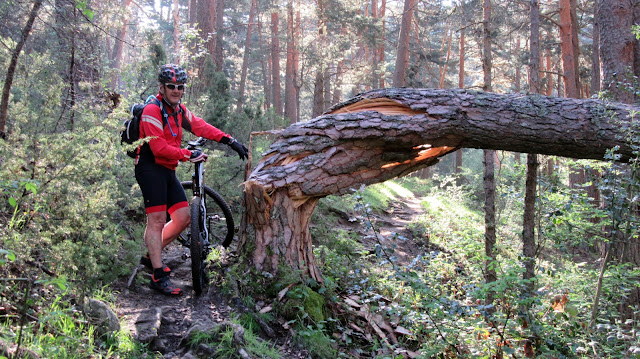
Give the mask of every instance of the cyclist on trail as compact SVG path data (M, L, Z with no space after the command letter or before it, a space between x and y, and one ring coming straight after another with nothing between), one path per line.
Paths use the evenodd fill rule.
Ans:
M163 120L163 110L152 100L144 109L141 117L140 138L152 137L150 141L138 147L135 162L135 177L142 191L147 219L144 240L149 254L141 258L141 263L153 269L153 274L150 283L150 287L166 295L182 295L182 290L173 285L169 277L170 269L162 262L162 250L178 236L190 223L189 205L184 191L174 171L180 161L200 162L207 159L207 155L198 150L192 151L181 147L183 128L196 135L228 145L237 152L242 160L248 157L248 149L232 137L196 116L183 105L181 101L188 78L186 71L181 66L174 64L166 64L160 67L158 75L159 93L155 96L164 109L167 118ZM167 211L172 219L166 222Z

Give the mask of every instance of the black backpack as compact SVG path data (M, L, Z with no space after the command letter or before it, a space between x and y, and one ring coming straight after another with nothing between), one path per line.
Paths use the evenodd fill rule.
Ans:
M127 144L131 145L140 139L140 127L141 117L144 109L148 104L153 103L160 107L163 116L163 126L167 123L168 117L167 113L162 103L154 96L149 96L145 103L136 103L131 108L131 118L123 122L123 128L121 132L121 144ZM127 155L132 158L137 157L137 148L127 151Z

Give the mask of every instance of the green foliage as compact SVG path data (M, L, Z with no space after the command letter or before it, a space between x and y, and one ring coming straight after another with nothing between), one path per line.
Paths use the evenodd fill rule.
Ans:
M189 344L194 349L203 344L209 346L213 349L213 353L207 356L211 358L227 358L231 359L236 358L242 358L238 351L239 344L236 339L240 325L236 319L231 322L219 325L209 332L196 331L190 335ZM244 341L242 348L251 356L257 358L268 358L277 359L281 357L278 351L274 346L263 340L254 333L254 328L250 326L248 327L242 327L242 338Z
M105 336L99 336L77 305L78 299L71 291L70 284L64 276L34 281L27 279L22 280L16 279L4 282L0 289L3 307L9 307L9 314L4 316L0 324L0 339L5 343L19 344L23 348L43 357L53 358L100 357L139 357L146 351L141 345L133 340L129 334L122 331ZM0 264L0 273L6 274L4 264Z
M326 302L323 296L317 293L307 286L301 285L297 285L287 292L286 296L288 300L282 308L282 313L284 317L290 320L306 320L307 318L313 323L318 323L323 322L326 318Z
M618 309L622 301L637 289L635 265L612 264L603 285L598 321L590 327L590 319L599 267L593 265L593 254L587 254L607 237L600 225L623 212L596 208L582 190L569 190L566 185L568 173L556 170L553 177L540 176L538 190L538 254L534 296L523 295L523 290L530 282L522 279L519 236L521 232L523 167L501 167L497 190L499 216L497 260L490 264L498 272L498 280L488 285L484 282L483 214L478 199L468 185L457 187L452 180L437 176L429 186L419 186L420 179L401 179L394 184L419 192L424 213L408 226L425 251L401 266L393 264L394 248L381 239L377 247L368 252L361 247L361 236L354 231L335 230L338 219L333 213L346 213L357 220L354 224L361 232L372 233L377 226L370 207L362 198L372 198L378 211L385 211L383 204L392 204L395 195L371 188L350 197L330 197L321 201L314 219L313 235L319 244L315 251L332 292L359 296L361 303L367 303L370 310L409 330L410 335L403 338L398 346L421 351L421 357L457 356L468 357L484 357L495 355L523 356L526 346L542 357L589 357L593 351L609 357L624 357L640 351L635 335L636 321L623 319ZM373 345L338 324L343 337L338 352L356 349L360 352L393 352L395 347ZM585 161L582 166L599 166L606 183L617 190L616 197L630 198L619 191L620 183L607 178L607 166ZM484 303L490 290L494 295L494 302ZM575 261L575 252L583 256L583 261ZM371 357L391 357L377 354Z
M321 328L317 328L311 325L299 326L296 331L295 339L301 346L309 351L314 358L329 359L337 358L337 352L335 342Z

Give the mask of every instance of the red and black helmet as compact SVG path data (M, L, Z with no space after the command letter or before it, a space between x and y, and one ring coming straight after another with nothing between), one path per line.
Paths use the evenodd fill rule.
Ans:
M158 78L158 82L163 83L187 83L188 77L186 72L180 65L174 64L166 64L161 66L159 71Z

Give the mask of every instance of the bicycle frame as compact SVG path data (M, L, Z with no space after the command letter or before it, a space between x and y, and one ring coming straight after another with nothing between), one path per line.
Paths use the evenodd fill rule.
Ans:
M199 201L201 209L203 225L205 234L204 238L208 238L208 226L204 225L204 224L207 219L204 191L204 161L194 163L194 173L192 174L193 188L192 188L194 197L198 197L201 199ZM188 143L188 150L202 150L197 146L203 146L208 140L201 137L198 140Z
M234 227L232 214L228 205L222 197L212 189L204 184L204 161L194 163L194 169L191 180L180 183L184 189L192 191L193 195L190 201L190 207L191 223L187 230L178 236L180 243L189 248L192 260L192 270L194 290L196 294L201 294L206 283L205 261L212 245L219 244L226 248L233 239ZM195 141L188 142L187 148L192 151L201 150L201 148L208 140L200 138Z

